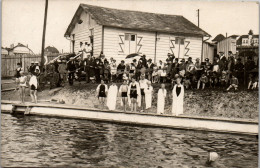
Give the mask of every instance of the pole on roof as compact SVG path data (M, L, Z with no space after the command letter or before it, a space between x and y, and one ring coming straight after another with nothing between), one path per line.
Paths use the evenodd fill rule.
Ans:
M199 13L199 9L197 9L198 17L198 26L199 28L199 23L200 21L199 18L200 20L199 16L200 18Z
M48 4L48 0L45 0L45 8L44 21L43 30L42 41L41 56L41 68L43 68L44 62L44 54L45 40L46 27L47 17Z

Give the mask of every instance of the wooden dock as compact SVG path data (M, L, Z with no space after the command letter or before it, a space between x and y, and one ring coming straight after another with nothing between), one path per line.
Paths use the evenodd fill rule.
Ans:
M229 133L243 134L252 135L258 135L258 122L251 121L237 120L213 118L182 116L158 115L159 114L138 113L116 111L110 111L95 109L87 109L83 107L57 104L41 104L43 103L35 104L30 103L20 104L18 102L6 101L2 100L1 104L1 108L2 112L9 113L20 113L26 115L33 115L50 116L72 118L106 121L120 123L124 123L142 125L154 126L180 129L199 130L218 132Z

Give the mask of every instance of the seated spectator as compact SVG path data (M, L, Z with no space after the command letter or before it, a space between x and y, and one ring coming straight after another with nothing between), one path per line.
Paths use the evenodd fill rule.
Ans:
M227 80L227 75L226 71L222 71L222 73L219 81L220 81L221 86L226 86L228 81Z
M189 77L187 76L185 76L183 80L183 84L185 88L185 89L189 89L191 86L191 82Z
M236 90L237 90L238 86L238 80L234 75L233 73L232 76L232 77L230 81L231 81L230 84L231 85L227 88L227 92L228 91L233 88Z
M201 88L200 87L201 82L202 84L202 91L205 87L206 83L208 83L208 78L205 73L203 73L199 80L197 85L197 89Z

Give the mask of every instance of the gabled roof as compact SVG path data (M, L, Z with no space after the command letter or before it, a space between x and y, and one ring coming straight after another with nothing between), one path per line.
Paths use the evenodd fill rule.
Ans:
M80 4L69 26L68 27L64 36L70 35L75 25L79 19L81 12L85 12L90 14L90 15L98 24L106 26L120 28L129 29L133 29L147 31L158 32L162 32L176 34L183 34L201 36L210 36L210 35L182 16L178 15L172 15L160 14L144 12L137 11L123 10L94 6L85 4Z
M241 35L238 39L236 44L238 45L242 45L242 38L248 38L248 35ZM259 38L259 35L253 35L253 38Z
M219 42L223 40L224 38L225 40L225 36L221 34L219 34L211 41L215 42Z

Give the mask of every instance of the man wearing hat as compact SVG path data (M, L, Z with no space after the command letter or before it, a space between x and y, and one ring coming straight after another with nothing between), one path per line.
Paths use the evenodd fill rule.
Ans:
M172 63L175 57L173 52L173 54L168 53L167 55L168 57L166 60L166 62L170 61Z
M147 72L148 78L148 80L152 81L150 80L152 80L152 76L154 64L152 63L152 59L149 59L147 62L147 70L148 74Z
M227 69L227 60L224 54L224 52L219 52L220 58L218 64L219 64L219 68L221 72Z
M118 78L118 82L122 82L123 78L123 74L126 66L125 65L124 63L126 62L123 60L121 60L121 63L117 66Z
M35 72L35 66L34 61L31 61L31 64L28 68L28 72L31 74Z
M146 68L147 67L147 63L146 56L147 55L143 54L140 59L142 62L142 66L143 64Z

